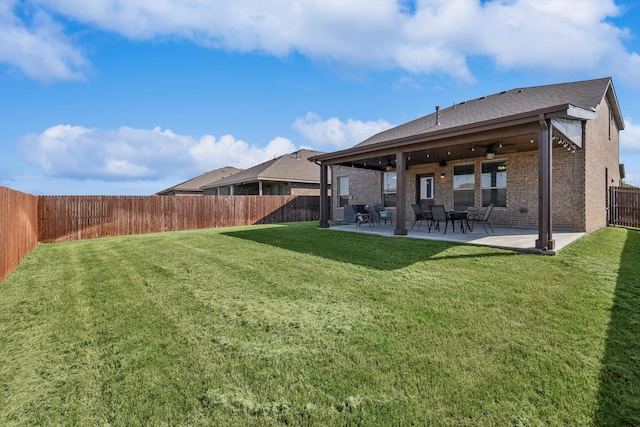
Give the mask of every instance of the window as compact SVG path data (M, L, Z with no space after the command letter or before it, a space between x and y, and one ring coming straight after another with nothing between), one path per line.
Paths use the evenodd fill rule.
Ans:
M397 192L396 188L397 176L396 172L383 172L383 202L384 206L389 207L396 207L396 196Z
M613 109L609 108L609 119L608 134L609 140L611 140L612 132L613 114L612 110Z
M462 164L453 166L453 205L456 206L462 205L473 206L475 205L475 169L474 164Z
M434 177L418 177L418 200L433 199L434 197Z
M339 204L339 208L349 204L349 177L338 177L338 182Z
M482 169L481 183L482 191L482 206L485 207L492 203L497 207L506 207L507 181L507 166L506 161L491 162L482 162Z

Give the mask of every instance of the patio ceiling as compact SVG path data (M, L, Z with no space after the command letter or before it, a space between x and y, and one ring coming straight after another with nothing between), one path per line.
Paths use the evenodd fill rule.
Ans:
M535 123L510 129L504 129L482 132L467 136L445 138L437 140L430 140L392 149L386 149L353 155L348 155L330 164L377 170L384 170L388 167L395 167L396 156L399 151L407 154L406 163L407 167L420 164L471 158L476 157L484 157L487 153L491 152L497 155L517 152L538 151L538 135L539 125Z

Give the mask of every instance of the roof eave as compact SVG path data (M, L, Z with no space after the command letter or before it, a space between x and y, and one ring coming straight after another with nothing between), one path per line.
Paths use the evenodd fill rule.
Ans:
M546 118L560 117L584 120L594 119L597 113L587 110L568 104L563 104L557 106L499 118L455 127L411 136L383 141L373 144L355 147L330 153L309 157L308 161L319 162L325 162L339 159L346 156L350 156L383 150L391 148L396 148L421 142L426 142L461 136L479 132L498 129L504 127L515 126L539 121L541 113Z

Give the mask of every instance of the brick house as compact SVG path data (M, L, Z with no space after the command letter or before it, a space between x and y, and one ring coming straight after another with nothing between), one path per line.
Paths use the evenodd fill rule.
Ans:
M554 249L553 228L590 232L607 225L608 188L620 185L622 167L619 163L619 131L625 127L611 78L592 80L513 89L456 104L428 115L377 134L349 149L315 156L309 160L321 163L321 176L331 172L334 198L322 189L320 227L329 227L328 218L343 219L346 204L383 204L394 212L396 235L407 235L406 220L413 219L412 204L443 204L447 209L462 204L479 209L493 203L492 223L505 226L538 228L537 248Z
M317 196L320 192L319 172L320 168L317 164L308 162L308 158L322 153L317 151L303 149L284 155L262 163L202 186L201 188L205 195L280 195ZM331 182L325 182L327 186Z

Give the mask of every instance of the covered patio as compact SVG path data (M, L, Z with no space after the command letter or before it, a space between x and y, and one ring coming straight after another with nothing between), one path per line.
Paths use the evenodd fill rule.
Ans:
M457 223L455 232L449 228L444 234L444 225L439 231L433 228L429 232L425 221L421 226L416 225L412 229L413 221L406 223L407 235L399 235L394 232L396 225L385 224L369 226L368 224L342 224L332 225L329 230L370 234L386 237L400 237L452 242L463 244L480 245L526 253L553 255L585 234L586 233L566 230L554 230L555 246L553 250L536 248L534 244L539 231L533 228L499 227L493 226L495 233L488 234L480 224L476 224L472 231L461 232Z
M378 230L357 231L417 237L428 233L421 230L411 230L407 223L412 222L414 205L418 205L423 212L433 205L442 205L447 210L478 210L493 206L492 223L499 225L496 236L488 237L482 228L467 235L461 233L442 235L441 239L547 253L551 254L582 234L606 225L607 193L609 187L618 180L618 130L624 126L610 78L596 80L514 89L459 103L412 121L379 133L348 149L311 157L320 167L320 228L328 228L330 219L348 221L346 213L351 205L381 205L393 211L394 228L382 227ZM330 196L326 182L331 172L334 195ZM560 230L572 230L568 235Z

